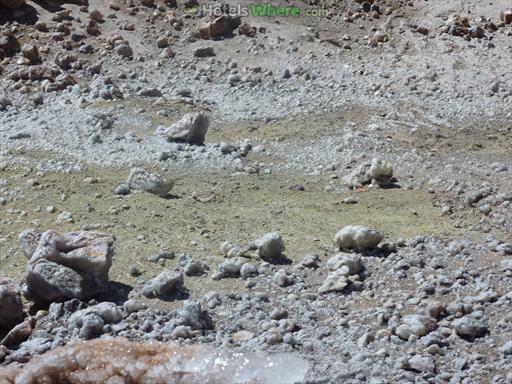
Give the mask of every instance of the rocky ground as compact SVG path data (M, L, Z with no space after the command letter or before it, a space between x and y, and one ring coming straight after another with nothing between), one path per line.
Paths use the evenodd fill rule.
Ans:
M231 366L240 366L239 351L266 371L255 376L253 365L220 379L214 366L204 368L211 376L180 379L184 382L238 382L371 383L512 383L512 347L512 95L512 13L509 1L327 1L289 2L303 9L328 9L329 17L208 16L195 1L95 1L66 3L33 0L13 9L16 2L0 0L0 139L0 382L40 382L43 371L50 382L63 382L50 368L68 354L104 348L114 362L128 347L136 360L153 354L155 342L161 342L163 371L152 377L152 363L116 377L107 370L98 375L95 382L163 382L178 369L172 364L174 344L197 346L198 355L220 356ZM256 352L272 355L283 366L296 367L282 377ZM70 358L67 371L79 370ZM91 344L66 344L87 339Z

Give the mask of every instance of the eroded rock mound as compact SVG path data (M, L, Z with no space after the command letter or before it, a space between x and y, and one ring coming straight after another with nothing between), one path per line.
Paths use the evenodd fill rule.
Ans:
M112 264L114 237L108 234L85 231L72 232L62 234L52 230L45 231L33 230L26 230L20 236L23 251L30 260L27 269L26 282L29 294L38 299L49 302L75 298L86 299L94 296L107 288L109 270Z
M0 383L41 383L43 377L45 383L67 383L71 384L94 383L151 383L155 384L176 383L184 384L193 383L217 383L230 384L267 383L272 382L284 384L290 384L302 381L307 371L307 365L301 358L288 354L279 354L268 356L255 353L237 353L217 351L210 348L199 346L179 346L157 342L135 343L123 338L108 338L74 343L56 349L34 358L25 366L10 366L0 372Z

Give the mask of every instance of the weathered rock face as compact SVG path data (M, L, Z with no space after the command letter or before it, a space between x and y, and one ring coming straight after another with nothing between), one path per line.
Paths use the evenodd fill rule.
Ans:
M262 238L255 241L255 244L258 250L258 254L262 259L270 261L271 260L280 258L285 248L284 242L280 234L276 232L265 234Z
M372 181L379 185L389 185L393 177L393 168L391 164L385 160L374 158L369 171L370 175Z
M2 340L0 344L9 348L15 348L19 346L19 344L29 338L33 330L35 323L35 319L32 317L28 317L26 320L18 324L11 330L7 334Z
M204 145L205 138L209 125L209 119L207 115L203 113L190 113L185 115L182 119L161 132L169 141L180 141L198 145Z
M335 271L330 273L325 280L318 290L319 293L340 292L344 290L349 284L348 278L349 274L349 269L347 266L343 266Z
M36 230L26 230L19 237L26 256L30 258L26 281L29 292L37 298L50 302L74 298L85 299L92 297L107 288L109 270L112 264L114 238L108 234L85 231L72 232L63 234L50 230L44 232Z
M202 39L217 39L223 37L230 37L235 29L238 28L241 23L240 17L231 17L227 15L223 15L212 20L208 19L204 20L203 21L199 28L199 34Z
M256 353L233 353L213 350L202 346L179 346L160 342L135 343L123 338L106 338L69 344L33 358L28 364L22 367L12 365L0 371L0 383L39 383L41 377L45 377L45 382L77 384L88 383L116 383L120 382L165 384L170 382L189 383L201 383L246 384L259 382L266 383L274 382L282 384L290 384L303 381L308 365L300 358L290 354L279 354L268 356ZM122 372L122 377L116 372Z
M0 34L0 58L4 55L10 56L15 54L21 50L21 46L19 42L13 33L9 31L7 31Z
M362 164L347 176L343 177L343 181L349 188L358 188L364 185L372 183L381 186L389 185L393 179L393 166L388 162L379 158L374 158L371 163L367 162Z
M143 289L143 295L149 298L164 298L170 295L175 291L182 289L183 281L183 273L176 271L164 271L146 283Z
M8 329L19 323L23 318L23 309L19 287L12 279L0 277L0 328Z
M0 0L0 5L4 6L8 8L15 9L21 7L25 2L25 0Z
M130 191L139 192L146 192L154 194L162 197L166 195L170 192L174 185L174 181L170 180L165 180L158 175L149 173L144 170L139 168L131 169L126 185Z
M56 263L44 260L40 260L28 268L26 280L27 285L30 295L47 302L63 301L73 298L77 298L81 300L85 300L94 296L103 291L106 287L100 280L86 273L80 272Z
M379 232L373 229L360 226L354 226L350 225L345 227L336 234L334 239L335 243L340 250L353 249L358 251L371 250L375 249L382 240L384 236Z

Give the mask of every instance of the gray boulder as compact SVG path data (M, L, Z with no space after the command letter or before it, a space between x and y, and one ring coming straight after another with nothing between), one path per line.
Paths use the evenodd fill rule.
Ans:
M145 297L152 298L164 298L170 295L174 292L182 289L183 285L183 274L178 271L164 271L146 283L144 287L142 292Z
M24 318L23 307L21 299L20 290L14 280L0 276L0 328L5 329L9 329L19 323Z
M266 234L261 238L255 241L259 256L263 259L269 261L280 258L285 248L284 242L281 236L278 232L274 232Z
M65 266L45 260L41 260L30 266L27 272L26 281L27 287L30 295L37 299L49 302L65 301L73 298L77 298L81 300L87 300L104 291L106 287L102 281L95 277L86 273L77 271Z
M209 125L209 117L204 113L201 112L197 113L192 113L186 114L183 118L166 129L156 132L162 134L170 141L186 142L191 144L200 145L204 145L205 138Z
M108 274L112 264L114 239L111 235L97 232L81 231L61 234L53 230L44 231L34 230L26 230L19 237L25 255L30 259L27 268L26 282L29 293L36 299L50 302L68 300L74 298L84 300L94 296L108 289Z
M199 302L191 300L186 300L183 304L182 309L179 314L179 318L182 325L190 326L193 330L204 330L213 329L213 323L207 311L202 309L201 305Z

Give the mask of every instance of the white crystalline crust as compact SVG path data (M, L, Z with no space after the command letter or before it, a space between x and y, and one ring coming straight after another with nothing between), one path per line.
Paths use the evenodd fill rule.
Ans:
M0 383L11 384L65 383L70 384L110 383L155 384L247 384L270 383L291 384L303 381L307 370L307 365L304 360L291 354L266 355L257 353L237 353L217 350L201 346L181 346L156 342L142 343L131 342L123 338L106 338L69 344L34 358L24 367L9 367L0 371Z

